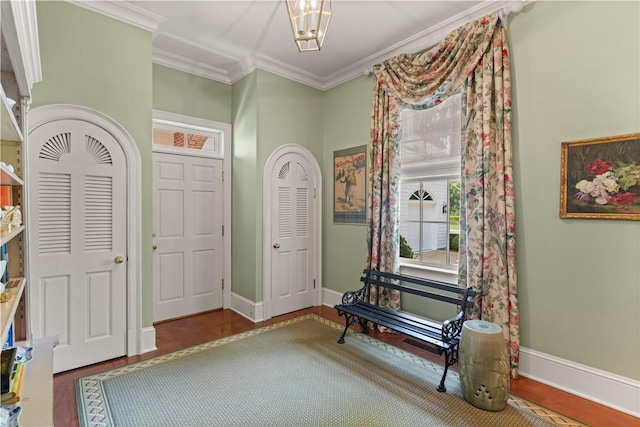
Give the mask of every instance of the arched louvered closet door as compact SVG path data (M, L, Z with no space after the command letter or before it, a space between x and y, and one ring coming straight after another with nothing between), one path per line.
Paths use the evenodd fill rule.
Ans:
M272 317L309 307L314 305L314 257L315 243L314 238L315 216L314 176L307 161L298 153L290 153L283 156L276 162L272 172L272 194L275 200L272 200L272 220L270 233L272 238L271 293Z
M58 120L40 126L30 133L29 160L30 179L29 204L32 220L30 224L30 272L31 324L34 338L57 335L60 341L54 353L54 371L59 372L126 355L126 301L127 289L126 164L124 154L118 142L107 132L100 127L80 120Z

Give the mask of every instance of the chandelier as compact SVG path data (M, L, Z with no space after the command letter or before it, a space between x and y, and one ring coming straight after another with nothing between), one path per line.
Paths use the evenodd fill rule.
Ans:
M285 0L295 42L300 52L311 51L318 51L321 49L331 16L331 0Z

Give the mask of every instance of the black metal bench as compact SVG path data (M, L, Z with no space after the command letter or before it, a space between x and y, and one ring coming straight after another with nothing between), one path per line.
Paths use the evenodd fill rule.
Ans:
M365 284L360 290L353 292L346 292L343 296L341 304L335 306L339 315L345 317L345 328L337 343L342 344L349 326L359 323L363 329L363 333L369 333L368 321L383 326L400 333L429 343L434 345L438 355L445 354L445 369L440 383L436 390L446 392L445 379L449 367L455 364L458 359L458 349L463 323L466 319L468 309L472 306L476 291L470 288L462 288L449 284L411 276L380 272L373 269L365 269L361 280ZM364 301L369 285L389 288L458 306L458 314L453 318L440 323L400 311L395 311Z

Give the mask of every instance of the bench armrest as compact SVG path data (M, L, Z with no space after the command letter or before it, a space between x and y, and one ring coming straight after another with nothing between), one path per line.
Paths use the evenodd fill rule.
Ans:
M354 304L358 302L364 301L364 297L366 292L366 285L357 291L351 291L343 293L342 302L343 305L347 305Z
M451 319L444 321L442 325L442 338L443 342L448 342L455 338L459 338L461 334L465 315L464 311L461 311L457 316Z

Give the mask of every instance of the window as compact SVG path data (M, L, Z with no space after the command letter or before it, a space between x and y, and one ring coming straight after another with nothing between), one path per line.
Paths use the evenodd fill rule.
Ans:
M450 97L442 103L427 110L410 110L406 109L401 112L401 169L400 208L401 262L415 264L456 269L458 262L459 220L460 216L461 122L461 93Z
M201 156L216 157L223 157L223 133L221 130L160 119L154 119L153 132L153 137L154 151L182 154L188 152L197 153Z

